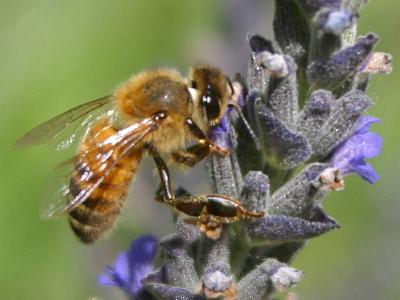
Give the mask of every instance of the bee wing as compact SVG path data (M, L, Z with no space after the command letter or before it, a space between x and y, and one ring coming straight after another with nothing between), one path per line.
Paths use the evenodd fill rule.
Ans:
M73 158L60 164L51 171L46 180L44 192L43 199L40 204L40 216L44 219L54 218L61 215L61 211L67 204L67 200L70 193L69 184L69 179L73 171L74 163L74 158Z
M75 209L80 204L84 202L91 194L102 183L118 164L132 149L139 142L147 135L158 127L154 118L150 117L120 130L92 148L87 149L84 153L78 155L80 157L73 158L60 165L51 176L49 193L44 196L48 204L43 212L42 217L47 218L56 218ZM79 181L86 183L77 196L71 197L70 180L72 172L76 172L73 168L77 158L82 159L82 156L92 156L99 153L102 153L98 159L95 166L90 166L94 169L102 170L103 175L99 177L92 172L84 172L79 175Z
M95 117L109 109L112 102L112 96L106 96L75 107L53 118L39 125L28 132L15 142L15 147L20 148L47 143L56 145L56 150L63 150L70 146L76 139L80 132L84 130Z

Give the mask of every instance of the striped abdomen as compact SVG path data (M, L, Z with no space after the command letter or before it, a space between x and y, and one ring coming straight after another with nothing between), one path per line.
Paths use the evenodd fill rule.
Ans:
M123 147L116 147L109 144L104 144L105 140L116 133L117 129L110 125L108 120L102 119L93 126L85 137L82 143L74 165L74 171L70 179L70 193L69 197L73 198L87 190L102 178L101 184L92 191L86 200L69 213L69 222L72 229L82 242L89 243L93 242L98 239L105 233L111 229L121 211L127 191L141 158L142 152L141 146L134 148L126 155L121 155L124 149Z

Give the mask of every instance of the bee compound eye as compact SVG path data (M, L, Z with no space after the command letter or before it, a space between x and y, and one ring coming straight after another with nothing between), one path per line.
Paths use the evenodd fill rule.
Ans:
M211 85L208 85L202 97L201 102L205 109L208 121L212 122L219 118L220 112L220 95L216 89Z
M208 100L210 101L205 101L204 103L206 110L207 117L209 121L213 121L217 119L219 117L220 113L220 105L218 99L212 98Z

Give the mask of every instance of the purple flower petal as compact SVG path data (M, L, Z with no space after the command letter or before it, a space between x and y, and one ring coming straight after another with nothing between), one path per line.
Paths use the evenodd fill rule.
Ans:
M368 131L370 127L373 123L379 123L380 121L381 120L377 118L372 116L364 115L357 120L356 127L357 128L354 134L363 133L369 132Z
M359 174L363 179L367 181L371 184L374 184L379 178L379 176L370 164L366 163L363 161L353 165L353 169L355 173Z
M134 298L141 294L143 290L142 279L144 278L153 271L153 260L157 250L157 241L155 237L151 235L143 235L132 242L130 249L128 251L119 253L112 268L111 266L106 267L105 271L97 278L100 285L118 287L125 291L129 295L134 297Z
M114 266L115 272L115 273L120 279L120 280L126 284L128 284L127 283L129 279L129 264L128 257L126 252L121 252L123 253L118 254L116 258Z
M127 257L131 265L136 264L151 264L156 253L157 249L157 242L156 238L152 235L143 235L133 241L129 250L127 253Z
M211 127L208 134L211 140L212 141L217 145L223 149L230 149L232 146L231 142L229 138L229 123L228 114L229 112L227 111L221 120L218 124L218 125Z
M339 169L342 175L348 175L346 174L356 173L371 184L376 182L378 180L379 176L371 166L365 162L365 159L374 157L380 154L382 143L382 138L376 133L368 131L370 126L374 123L379 122L379 119L369 116L361 116L357 123L356 128L352 136L351 136L337 147L334 151L330 161L333 166Z
M120 286L121 283L122 286L122 282L120 282L120 284L116 284L118 280L118 278L117 278L113 268L108 266L107 265L105 272L101 273L98 278L98 282L102 285L107 286Z

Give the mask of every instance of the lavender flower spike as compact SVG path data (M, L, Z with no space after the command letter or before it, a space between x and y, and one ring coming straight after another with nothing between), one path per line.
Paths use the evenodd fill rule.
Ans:
M143 235L133 241L129 250L125 252L121 252L116 259L113 267L108 266L104 272L99 276L98 281L102 286L108 286L117 287L121 289L128 295L130 299L138 300L145 299L148 292L143 289L142 279L149 275L153 270L153 260L157 250L157 239L152 235Z
M294 297L289 289L300 281L305 273L290 266L293 256L306 245L308 240L341 226L323 210L323 201L330 193L344 189L343 176L355 173L372 184L378 179L377 172L365 161L381 152L382 138L368 129L379 119L363 115L374 102L365 92L372 74L390 72L392 59L389 54L371 52L379 38L374 33L357 39L357 11L363 0L275 0L274 37L271 41L260 35L248 35L250 47L247 75L237 75L231 84L232 92L230 102L239 105L242 109L231 113L235 107L229 107L220 121L205 132L207 139L230 152L225 156L213 152L206 158L211 192L228 198L219 203L213 200L203 200L182 188L172 190L177 204L183 197L185 209L173 213L176 230L159 241L160 253L153 264L157 249L157 242L153 236L143 236L134 241L128 251L119 254L113 266L107 268L99 278L100 285L119 287L131 300L204 300L208 299L241 300L268 300ZM261 213L262 218L252 218L250 213L244 217L235 207L243 211ZM210 237L204 230L219 233ZM155 198L160 198L160 189Z
M381 153L382 139L377 133L368 131L370 126L374 123L381 121L373 116L361 116L357 122L354 133L347 139L334 149L330 161L333 166L339 169L342 175L348 175L346 174L356 173L371 184L375 183L378 180L379 176L372 167L372 166L365 162L366 159L374 157Z

